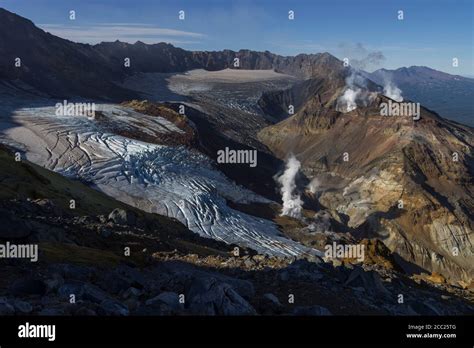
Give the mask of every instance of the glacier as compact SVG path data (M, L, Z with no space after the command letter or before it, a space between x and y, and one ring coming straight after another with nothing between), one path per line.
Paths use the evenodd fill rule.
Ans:
M236 184L215 168L212 160L195 150L180 146L155 145L112 133L108 127L142 127L142 132L181 132L174 124L161 117L144 115L126 107L114 104L98 104L95 109L117 124L104 125L86 117L74 116L56 116L53 101L29 107L20 107L8 112L1 107L0 141L23 151L26 159L68 177L87 181L95 188L123 202L148 212L156 213L177 219L193 231L202 236L251 248L261 253L279 256L299 256L319 253L315 250L283 237L276 225L271 221L252 216L230 208L227 204L228 200L239 203L270 202L266 199Z

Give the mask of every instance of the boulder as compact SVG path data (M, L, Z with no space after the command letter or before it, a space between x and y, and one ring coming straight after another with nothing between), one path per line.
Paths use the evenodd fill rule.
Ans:
M57 290L64 284L64 280L62 276L57 273L53 273L51 277L51 278L45 280L45 282L47 286L48 292L56 291Z
M273 314L280 314L283 309L283 307L279 300L274 294L270 293L265 293L267 294L264 294L258 306L259 312L260 313L267 315L268 314L272 315Z
M366 272L363 268L359 267L355 267L348 277L344 284L353 288L363 287L368 293L386 296L391 296L390 292L386 288L383 284L381 280L379 275L374 271L370 271Z
M198 278L192 283L187 295L190 312L196 315L255 315L256 313L255 309L236 292L229 284L220 282L213 278Z
M264 299L265 299L274 304L280 306L281 304L277 297L273 294L271 293L267 293L263 295Z
M115 272L124 278L129 282L132 284L128 287L132 286L136 288L141 289L147 284L146 280L143 274L138 270L127 265L123 264L121 264L116 268Z
M85 300L92 301L90 302L96 303L100 303L106 299L110 297L106 292L99 288L91 284L85 284L83 288L83 292L82 297Z
M19 300L15 300L13 303L14 308L20 313L23 314L28 314L32 312L33 308L31 304L27 302Z
M133 281L119 274L115 271L111 271L106 273L99 281L99 286L103 289L108 291L108 292L116 295L123 291L125 291L132 286Z
M122 298L126 299L133 298L138 298L142 293L142 291L136 288L132 287L129 288L121 294Z
M42 198L44 199L37 199L32 202L32 203L36 204L38 208L37 210L42 213L47 213L58 217L62 216L62 212L61 210L52 200Z
M9 302L7 298L3 297L1 297L0 300L0 315L2 316L11 315L15 314L15 309L13 305Z
M118 225L122 225L135 226L137 217L135 213L134 212L118 208L116 208L109 214L108 219L108 220L113 222Z
M101 314L106 315L127 316L129 315L129 311L127 307L118 301L116 300L110 299L106 299L100 303L99 311L103 313L98 313Z
M317 282L321 280L323 276L320 271L320 269L317 263L302 259L298 259L289 265L286 269L288 272L288 276L284 275L283 270L280 274L280 280L282 277L290 279L289 278L301 280Z
M62 285L58 290L58 295L68 300L69 300L70 295L75 295L76 299L76 300L83 295L84 291L84 283L79 281L69 281Z
M178 308L183 307L179 305L179 296L177 293L173 292L164 292L146 301L146 305L152 305L158 302L164 303L173 308L180 309Z

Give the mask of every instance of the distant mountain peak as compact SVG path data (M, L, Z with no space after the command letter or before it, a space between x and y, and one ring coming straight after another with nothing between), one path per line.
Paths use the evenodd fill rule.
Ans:
M404 97L422 104L443 116L471 126L474 125L472 117L473 113L472 105L472 101L474 97L474 79L458 75L454 75L425 66L412 66L408 67L402 67L394 70L380 69L365 75L374 82L384 85L388 80L402 90Z

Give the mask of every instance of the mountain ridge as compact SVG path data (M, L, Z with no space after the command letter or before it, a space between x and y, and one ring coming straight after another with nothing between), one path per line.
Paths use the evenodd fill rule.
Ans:
M33 22L1 8L0 17L0 77L11 80L20 80L55 97L73 96L88 97L96 97L121 101L129 99L136 99L137 95L132 91L123 88L118 85L126 76L139 72L182 72L193 69L220 70L234 67L235 58L240 59L238 69L269 69L303 78L313 77L327 71L333 72L340 61L328 53L302 54L292 57L284 57L266 51L260 52L242 49L236 52L231 50L213 51L188 51L167 43L145 44L138 41L134 44L119 41L102 43L94 45L76 43L53 35L35 26ZM16 58L21 58L21 68L12 69ZM131 65L129 69L124 66L124 58L131 58ZM54 73L55 79L50 78Z
M442 116L468 125L474 128L474 109L470 101L474 98L474 79L458 75L454 75L440 71L428 67L410 66L412 67L402 67L394 70L380 69L364 75L377 83L384 85L388 80L402 90L402 96L411 100L418 102L435 111Z

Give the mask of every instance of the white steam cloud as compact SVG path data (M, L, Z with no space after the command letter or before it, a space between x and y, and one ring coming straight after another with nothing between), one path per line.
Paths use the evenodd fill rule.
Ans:
M356 69L350 68L350 75L346 79L346 86L344 92L337 100L336 110L344 113L349 112L355 110L359 106L367 106L374 101L376 97L376 93L370 92L367 88L367 79L359 74Z
M320 180L316 177L315 176L307 186L307 189L311 192L309 193L315 194L318 190L321 184Z
M367 80L361 73L365 69L377 66L386 59L381 51L373 51L371 52L360 43L353 45L341 44L340 47L344 52L344 57L350 57L350 73L346 80L346 85L343 94L338 98L336 108L337 111L345 113L355 110L359 106L367 106L375 100L377 94L368 90L367 85Z
M344 93L338 100L337 110L343 112L349 112L356 109L357 107L356 101L357 97L360 93L361 90L358 88L354 90L350 87L346 89Z
M384 72L383 77L383 94L388 97L398 102L402 102L403 101L402 92L394 83L392 80L392 75Z
M301 218L302 214L302 206L303 202L301 199L299 194L295 192L296 186L296 181L295 183L296 176L301 166L300 162L296 159L294 155L290 155L287 161L285 170L283 174L276 179L281 185L280 191L282 195L283 207L280 216L289 216L295 218Z
M385 85L383 91L384 95L398 102L403 102L402 91L392 83L390 82L390 83Z

